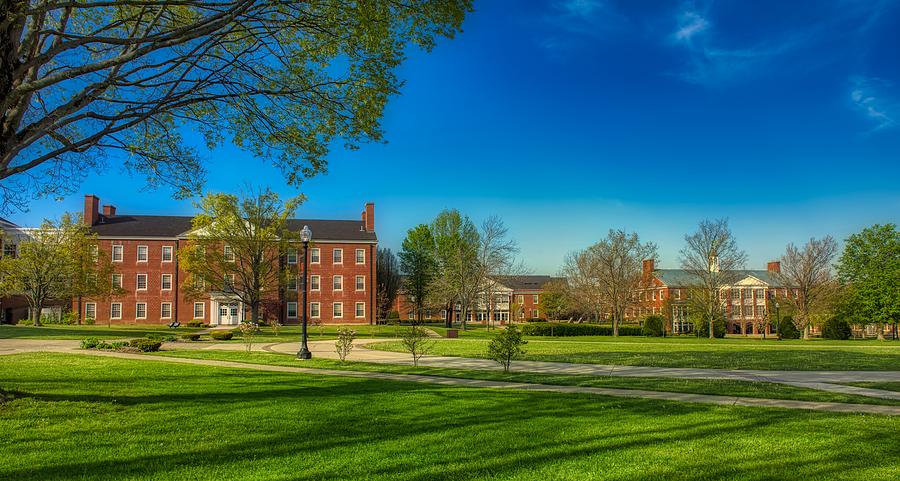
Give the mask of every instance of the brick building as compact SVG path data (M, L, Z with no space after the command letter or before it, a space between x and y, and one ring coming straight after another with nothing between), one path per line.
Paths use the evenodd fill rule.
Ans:
M214 325L235 325L249 317L249 309L232 296L222 292L196 299L187 298L181 287L187 276L179 267L178 252L188 241L193 217L186 216L123 215L118 213L113 205L105 205L101 210L99 197L87 194L84 199L84 220L99 237L101 249L111 257L117 272L112 281L126 292L109 300L86 299L83 304L83 316L100 322L127 323L159 323L201 321ZM375 323L375 265L377 241L374 219L374 204L367 203L359 220L290 219L289 229L300 231L305 224L312 230L313 236L309 251L308 294L308 313L310 319L328 323ZM277 319L286 324L298 323L300 319L299 277L302 272L302 245L284 256L286 266L298 275L278 289L278 298L265 301L261 315L267 320Z
M797 290L780 285L775 274L780 273L780 262L769 262L765 270L745 270L735 271L732 277L736 279L732 284L719 287L719 294L728 334L762 334L760 328L768 318L767 334L775 333L775 314L768 312L769 301L776 301L780 298L798 295ZM667 330L675 335L691 332L694 328L688 317L688 308L691 284L695 284L694 274L682 269L655 269L654 260L643 260L643 285L635 294L637 298L634 306L626 311L626 318L636 320L652 314L663 315L667 320Z

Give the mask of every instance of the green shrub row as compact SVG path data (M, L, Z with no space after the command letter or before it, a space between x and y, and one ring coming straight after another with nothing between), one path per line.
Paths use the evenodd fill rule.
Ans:
M665 318L660 315L650 315L644 319L642 327L642 335L653 337L663 337L665 333Z
M211 339L220 340L231 340L235 334L230 330L214 330L210 332Z
M525 335L536 336L570 337L571 336L611 336L613 332L612 326L593 324L559 323L543 322L535 323L528 323L522 326L522 331ZM642 335L642 328L634 326L619 326L619 336L638 336Z

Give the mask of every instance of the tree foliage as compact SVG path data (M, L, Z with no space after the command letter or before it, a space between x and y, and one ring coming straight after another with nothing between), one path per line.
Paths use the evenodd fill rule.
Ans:
M488 356L502 365L504 372L509 373L511 362L525 354L524 346L528 343L523 336L523 332L514 325L509 325L507 328L502 330L492 338L488 346Z
M437 0L422 2L300 2L284 0L183 0L121 0L114 2L0 1L0 156L0 175L4 208L24 205L23 192L60 195L76 189L86 170L104 168L108 158L124 159L124 167L146 177L150 185L169 184L183 197L195 193L202 185L204 168L196 151L180 134L186 129L197 131L211 148L227 140L258 157L272 159L292 186L325 169L329 146L340 138L352 149L365 140L381 141L380 119L388 98L398 92L401 82L394 73L411 45L430 50L438 37L454 37L472 5L472 0Z
M400 261L400 268L405 276L403 287L405 295L415 305L416 315L416 322L421 321L422 314L430 294L433 282L437 274L437 262L435 254L435 243L430 228L427 224L421 224L409 230L402 244L402 249L399 255Z
M481 244L480 234L474 223L455 209L442 211L434 220L430 226L430 230L434 238L435 254L439 273L434 282L434 291L440 302L447 305L448 311L447 324L449 328L452 321L450 314L454 311L454 305L459 302L462 325L465 329L467 317L478 293L481 281L478 260L479 248Z
M841 282L849 283L846 302L852 303L856 311L855 317L859 323L874 323L879 325L879 339L883 339L883 325L900 321L900 233L893 224L880 225L876 224L850 236L846 241L843 252L838 261L837 269Z

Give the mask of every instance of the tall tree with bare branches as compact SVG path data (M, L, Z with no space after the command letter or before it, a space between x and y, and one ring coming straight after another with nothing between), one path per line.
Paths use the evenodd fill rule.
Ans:
M681 251L681 267L691 274L693 281L689 287L690 309L697 311L692 313L695 317L708 323L709 338L714 339L714 323L716 318L721 316L722 304L720 297L720 289L735 282L739 275L736 271L743 268L746 262L746 254L738 247L737 242L729 227L727 219L719 219L714 221L706 220L701 221L696 232L685 236L686 245Z
M781 285L796 290L796 295L788 296L787 300L794 308L793 322L802 333L804 339L808 339L810 328L815 322L823 319L832 307L838 293L838 285L833 274L832 263L837 253L838 247L836 242L830 235L820 239L811 238L803 247L797 247L792 243L787 245L785 253L780 259L780 272L774 275Z
M524 266L516 262L515 256L518 252L518 247L516 241L508 236L508 229L499 216L490 216L481 224L478 254L478 268L477 275L480 279L478 286L487 318L488 326L492 325L497 303L498 281L501 277L512 278L525 274Z
M203 181L203 165L197 152L180 135L184 128L196 130L210 148L228 141L258 157L271 159L292 186L325 169L329 146L339 138L352 148L365 141L381 141L380 119L388 98L398 92L401 82L394 73L411 45L430 50L438 37L454 37L472 6L472 0L436 0L424 2L337 2L273 0L230 0L9 1L0 3L0 208L25 207L25 192L56 196L76 189L86 170L102 170L109 160L123 159L124 167L147 178L149 185L169 184L183 197L197 192Z
M570 307L574 311L588 314L588 318L592 317L597 321L601 320L608 307L602 292L600 280L600 269L590 249L568 253L560 271L560 276L567 280L564 286L567 300Z

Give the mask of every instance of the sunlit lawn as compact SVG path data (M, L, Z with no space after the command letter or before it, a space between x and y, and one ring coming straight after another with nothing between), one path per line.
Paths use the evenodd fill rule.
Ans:
M200 330L196 328L180 327L174 330L165 325L116 325L108 326L104 324L98 325L68 325L50 324L37 327L16 325L0 325L0 339L82 339L87 337L108 338L128 338L141 337L149 335L178 335Z
M895 480L900 469L900 443L896 442L900 418L773 409L729 407L583 395L463 388L348 378L265 372L58 354L0 356L3 390L18 392L0 408L0 479L23 480L100 479L165 480L358 480L362 479L431 480L739 479L743 480L800 479Z

